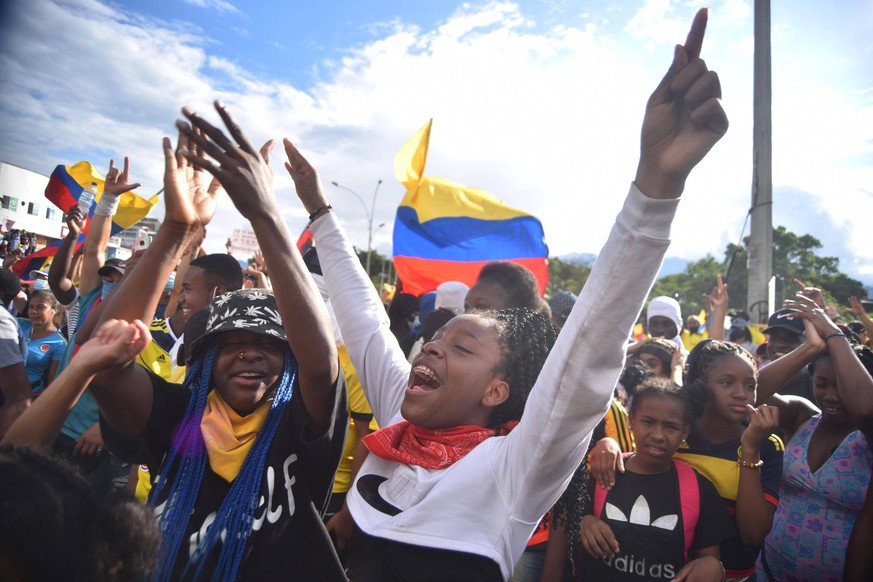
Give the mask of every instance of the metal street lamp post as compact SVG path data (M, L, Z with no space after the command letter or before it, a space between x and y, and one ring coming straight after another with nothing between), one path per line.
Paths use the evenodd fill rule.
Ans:
M362 197L357 192L332 180L332 185L348 192L354 196L363 206L368 220L368 240L366 264L366 271L369 278L370 274L371 258L374 213L377 196L382 181L380 178L376 184L370 208L368 209L366 204ZM383 223L380 227L384 225Z

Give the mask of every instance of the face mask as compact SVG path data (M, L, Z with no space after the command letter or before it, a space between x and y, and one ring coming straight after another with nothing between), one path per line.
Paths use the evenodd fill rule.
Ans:
M45 290L49 289L49 285L46 279L36 279L33 284L32 287L33 290Z
M116 283L111 282L107 281L104 280L101 295L102 300L106 299L114 289L116 287Z

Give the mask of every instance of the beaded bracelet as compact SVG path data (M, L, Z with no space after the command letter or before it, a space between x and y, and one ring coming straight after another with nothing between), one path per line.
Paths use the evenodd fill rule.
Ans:
M759 460L756 462L745 461L742 457L738 457L737 464L741 467L747 468L755 470L760 470L763 466L764 463L763 460Z
M332 205L329 204L324 206L320 207L315 210L309 215L309 219L310 223L314 220L319 213L326 210L332 210Z
M824 338L825 342L834 337L847 337L845 333L839 332L828 335Z

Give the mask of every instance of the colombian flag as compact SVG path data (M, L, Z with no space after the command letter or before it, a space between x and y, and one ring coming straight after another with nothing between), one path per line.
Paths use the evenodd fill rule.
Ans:
M84 189L92 183L96 183L98 192L95 202L91 207L88 218L92 217L96 206L103 193L104 177L94 169L90 163L84 161L71 166L58 165L52 173L45 191L45 197L65 213L77 202ZM112 221L110 235L114 235L145 218L158 201L158 193L147 200L132 192L127 192L120 195L118 209ZM15 262L11 269L21 278L27 277L31 270L47 270L62 241L58 240ZM88 227L87 221L84 230L76 244L76 249L83 243Z
M538 219L520 210L505 205L501 200L482 190L467 187L442 178L424 176L432 119L401 148L395 158L395 177L408 188L396 214L393 238L394 263L405 292L419 295L433 290L442 282L455 280L473 286L481 269L488 261L501 260L511 261L527 267L537 278L541 295L545 290L548 279L548 251L542 226Z
M29 273L33 270L40 270L47 271L63 240L57 240L36 251L35 252L20 259L12 265L11 270L21 279L29 279ZM85 238L85 234L80 234L77 242L74 248L74 253L84 242Z
M52 173L45 191L45 197L52 202L65 214L76 203L83 190L92 183L96 183L98 192L96 199L89 212L89 219L93 214L97 203L103 194L104 179L102 175L94 169L90 163L84 161L71 166L58 165ZM121 193L117 212L112 221L111 236L135 224L145 217L158 202L158 193L147 200L132 192Z

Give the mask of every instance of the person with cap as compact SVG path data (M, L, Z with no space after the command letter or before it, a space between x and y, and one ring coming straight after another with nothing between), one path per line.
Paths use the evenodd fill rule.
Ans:
M48 277L48 272L43 270L31 270L29 273L29 277L32 281L31 290L35 291L42 290L49 290Z
M21 283L18 277L8 269L0 269L0 435L4 435L13 422L29 406L31 395L30 384L26 372L27 347L25 337L21 330L15 317L9 312L8 307L21 291Z
M436 309L446 309L451 311L456 315L463 313L465 304L466 297L470 289L465 283L457 281L446 281L437 286L434 307Z
M687 352L680 338L680 333L683 328L683 324L680 305L676 299L666 296L659 296L651 299L646 312L646 328L651 338L662 338L672 341L678 345L683 354L687 356Z
M109 323L148 319L153 313L169 273L215 212L214 192L205 190L203 167L214 173L243 217L250 221L263 251L276 295L260 288L224 293L211 301L204 333L191 343L185 385L173 384L133 363L105 371L90 386L100 408L103 433L111 450L128 460L147 463L157 476L149 500L160 516L162 543L155 576L157 580L209 577L222 580L267 578L340 581L346 579L321 519L344 442L347 420L344 376L340 373L335 341L326 310L277 206L268 165L270 141L259 153L251 148L222 107L217 105L240 148L224 137L208 148L220 159L220 167L197 155L205 146L187 125L179 122L179 145L174 154L169 139L164 138L166 215L161 228L137 265L109 301L101 318ZM186 108L186 116L198 123L201 118Z
M766 351L767 359L771 362L778 360L794 350L804 343L805 333L803 321L798 315L797 309L784 308L775 312L769 317L767 328L762 331L767 336ZM783 395L801 396L811 402L815 401L813 392L812 377L805 367L799 367L791 373L789 377L780 379L781 385L776 391Z
M568 291L560 291L553 296L548 302L549 306L551 310L552 322L558 329L562 328L574 305L577 299L577 295Z

